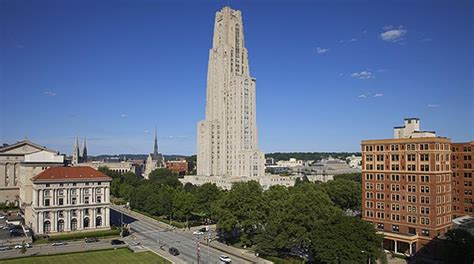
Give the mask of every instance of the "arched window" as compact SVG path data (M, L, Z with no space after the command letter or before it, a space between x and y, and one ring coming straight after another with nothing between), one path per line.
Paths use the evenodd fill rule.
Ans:
M83 226L84 228L88 228L90 224L90 221L88 217L87 217L85 218L84 218L83 222Z
M96 228L98 225L98 227L102 226L102 220L101 216L97 216L96 219Z
M64 220L60 219L59 221L58 219L57 226L58 232L60 232L64 231Z
M71 230L75 231L76 229L77 231L77 219L73 218L71 221Z
M49 221L45 221L43 225L44 234L45 233L50 233L51 229L51 223Z

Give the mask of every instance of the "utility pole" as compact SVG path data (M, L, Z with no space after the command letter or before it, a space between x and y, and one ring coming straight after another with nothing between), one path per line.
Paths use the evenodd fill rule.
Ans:
M199 237L196 241L197 251L197 264L200 264L200 246Z

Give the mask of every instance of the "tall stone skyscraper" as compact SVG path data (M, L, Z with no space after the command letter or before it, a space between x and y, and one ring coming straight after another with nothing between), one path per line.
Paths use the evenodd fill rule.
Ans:
M197 155L197 175L206 176L251 177L259 177L264 175L264 154L258 148L256 118L256 79L250 76L247 50L245 46L241 11L225 7L216 13L214 28L213 45L209 52L206 107L205 120L198 122Z

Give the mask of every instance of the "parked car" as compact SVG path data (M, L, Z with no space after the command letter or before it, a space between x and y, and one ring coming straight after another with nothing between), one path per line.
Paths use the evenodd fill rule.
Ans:
M180 253L178 249L174 247L170 247L172 248L169 248L169 253L174 256L176 256L180 254Z
M0 215L0 219L5 219L7 217L4 215Z
M10 236L13 237L18 237L20 236L21 237L26 235L22 232L24 231L14 230L12 231L10 231Z
M198 230L201 232L208 232L209 231L207 227L204 227Z
M96 237L88 237L90 238L85 238L85 242L88 243L98 242L100 240Z
M52 246L60 246L67 245L67 243L63 241L58 241L53 243L52 242Z
M192 233L195 235L202 235L205 233L201 232L203 231L197 230Z
M13 248L10 246L0 246L0 251L12 250L11 249Z
M115 239L111 241L111 244L114 245L120 245L125 244L125 242L121 240Z
M219 258L220 261L226 263L230 263L232 262L231 258L227 257L229 256L224 255L220 255Z

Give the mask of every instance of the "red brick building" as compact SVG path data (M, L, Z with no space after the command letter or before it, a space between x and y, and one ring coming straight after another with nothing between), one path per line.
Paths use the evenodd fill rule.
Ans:
M181 175L183 175L187 173L188 171L188 162L184 159L180 159L182 160L166 161L166 168L173 172L174 173Z
M466 215L474 216L473 207L474 198L473 194L474 190L474 182L473 178L474 172L474 141L463 143L452 143L451 146L452 153L451 158L451 164L453 175L452 181L453 191L453 218Z

